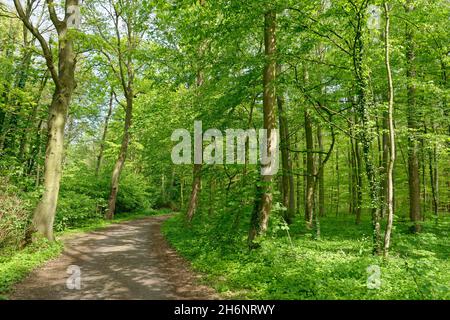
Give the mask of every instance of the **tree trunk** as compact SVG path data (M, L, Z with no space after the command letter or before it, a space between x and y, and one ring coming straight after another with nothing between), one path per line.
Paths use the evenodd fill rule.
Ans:
M325 215L325 195L324 178L324 174L325 168L322 168L319 173L318 178L317 176L318 182L319 191L318 200L318 213L321 218ZM319 156L319 164L322 164L323 160L323 154L324 150L323 145L323 136L322 131L320 125L318 125L317 128L317 138L319 150L320 151Z
M126 105L125 116L124 129L120 151L113 170L111 181L111 188L108 203L108 210L106 214L106 218L111 221L114 217L116 208L117 195L119 190L119 183L120 177L127 155L128 147L130 139L130 129L132 121L133 101L133 94L131 89L129 88L126 97L127 102Z
M314 182L316 170L313 151L314 147L313 140L313 129L311 116L308 109L304 111L305 127L306 151L306 191L305 214L305 218L307 222L308 228L312 227L313 220L314 206L314 199L315 193Z
M13 0L18 14L24 25L38 40L42 48L48 69L55 84L55 90L49 110L48 127L48 137L44 169L44 192L34 212L33 219L33 229L41 233L51 241L54 241L53 230L53 224L55 216L59 191L62 168L62 161L64 153L64 130L71 98L73 92L76 85L75 78L76 57L73 46L73 38L68 36L68 32L67 19L73 14L70 12L66 12L64 21L60 21L56 16L55 9L51 4L47 4L52 22L57 30L58 36L58 66L55 67L52 54L49 45L38 29L33 26L29 16L25 13L19 0ZM67 0L66 7L73 5L78 5L78 0Z
M186 213L186 218L189 223L191 222L194 216L198 206L198 203L201 190L202 168L202 164L200 163L198 164L194 163L193 170L193 177L192 188L189 202L188 209ZM203 70L201 66L197 72L197 77L196 81L197 83L197 87L201 87L204 82L204 77ZM198 49L198 54L199 58L203 57L205 49L205 44L207 43L202 43ZM207 0L199 0L199 5L204 6Z
M17 158L19 162L23 162L23 171L26 172L27 170L27 165L29 157L29 144L30 134L35 124L42 95L48 80L48 73L46 73L41 81L39 89L38 95L35 102L37 104L33 108L32 112L29 115L26 122L26 128L22 131Z
M356 85L358 122L360 127L359 130L358 139L362 146L362 154L365 164L366 175L368 179L373 231L373 252L380 255L380 216L379 185L379 181L375 167L373 163L371 145L372 140L370 131L371 127L367 103L368 87L368 72L364 59L364 51L365 47L363 29L363 21L365 21L365 11L367 8L360 7L356 13L358 22L355 26L355 36L353 60Z
M336 148L336 163L335 168L337 177L337 181L336 200L336 218L339 214L340 208L340 176L339 157L339 150L340 149Z
M391 70L390 61L390 17L388 5L385 1L384 3L385 23L385 63L387 72L388 84L388 94L389 98L388 107L388 117L389 139L389 156L387 166L387 192L386 196L387 218L387 222L384 240L384 257L388 256L390 246L391 234L393 225L394 213L394 188L393 173L396 156L395 143L394 114L394 90Z
M64 92L57 89L53 96L52 102L49 109L48 132L48 136L44 168L44 192L34 212L33 220L33 224L36 230L41 233L51 241L54 240L53 231L53 226L56 210L62 171L62 161L64 150L64 131L67 112L73 88L69 84Z
M285 221L289 224L291 223L295 212L295 200L294 181L293 177L291 156L289 150L290 142L288 122L287 116L284 107L284 98L278 94L277 99L279 122L281 155L282 159L282 197L283 205L286 209L284 216ZM282 67L278 66L279 73L281 68Z
M383 125L382 142L382 165L381 163L382 170L381 174L382 180L381 199L383 203L382 207L381 216L382 217L386 216L387 211L388 183L388 179L387 175L389 158L389 132L388 134L389 126L389 117L388 112L383 112L383 117L382 121Z
M113 91L111 91L110 96L108 112L105 118L104 124L104 128L100 144L100 148L98 156L97 155L96 172L95 170L96 177L98 177L103 158L103 154L106 140L107 133L108 131L109 121L112 114L113 104Z
M188 222L191 222L197 209L199 196L201 189L202 164L194 164L193 169L193 175L192 190L191 194L188 208L187 213L187 218Z
M276 92L275 88L276 72L276 12L272 9L265 13L265 28L264 33L266 62L263 75L263 101L264 127L267 131L266 155L270 158L276 155L273 153L279 150L274 150L276 141L276 117L275 113L276 103ZM251 220L251 224L248 238L250 246L257 235L261 235L266 232L268 225L269 217L271 210L273 197L272 194L272 174L268 174L271 170L271 161L267 164L261 164L262 171L265 171L265 174L260 176L261 182L260 190L257 190L257 198L255 201L255 208Z
M408 104L407 113L408 127L410 131L408 139L408 155L409 189L409 211L410 219L413 224L410 230L415 233L420 232L421 228L419 222L421 219L420 196L420 182L419 169L418 146L418 139L416 131L419 129L417 120L419 111L416 105L416 86L414 83L416 77L415 58L414 28L407 24L406 29L406 49L407 71L407 98ZM412 12L414 8L411 1L407 1L406 8L407 14Z
M439 216L438 213L439 206L438 201L438 192L439 188L438 177L438 171L437 152L437 148L435 143L432 149L428 150L429 170L430 182L432 195L433 209L433 213L437 222ZM433 124L433 130L436 135L436 129ZM427 129L425 125L425 134L427 133Z

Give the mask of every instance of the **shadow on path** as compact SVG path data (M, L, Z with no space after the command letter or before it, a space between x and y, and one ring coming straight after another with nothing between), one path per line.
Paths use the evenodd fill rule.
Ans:
M189 270L188 264L171 249L161 233L161 223L171 215L165 215L146 218L114 225L104 229L76 236L65 241L65 250L61 256L33 272L21 283L17 285L9 299L150 299L154 300L173 299L217 299L218 297L211 288L198 284L198 277ZM70 265L75 265L79 267L81 272L81 290L67 288L66 281L72 275L66 272Z

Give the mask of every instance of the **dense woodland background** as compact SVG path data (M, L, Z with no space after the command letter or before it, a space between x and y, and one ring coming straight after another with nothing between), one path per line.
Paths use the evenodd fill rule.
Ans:
M96 0L90 1L17 0L0 2L0 264L9 278L0 280L0 293L29 270L13 258L25 250L38 255L55 245L39 238L40 233L51 241L55 233L131 213L153 213L162 208L180 212L163 227L169 241L205 275L208 282L227 297L314 299L365 298L450 299L450 176L449 35L450 4L448 0L409 0L207 1ZM204 129L251 128L280 129L281 170L274 176L260 176L259 165L173 165L171 158L173 129L184 128L193 133L194 120L202 120ZM381 289L367 289L367 266L381 265ZM72 9L80 4L82 21L79 26Z

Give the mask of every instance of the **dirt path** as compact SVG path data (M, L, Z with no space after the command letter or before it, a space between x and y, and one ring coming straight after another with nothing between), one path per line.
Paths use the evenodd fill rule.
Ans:
M170 216L166 215L146 218L114 225L104 229L75 236L66 240L64 253L58 258L49 262L44 266L34 271L21 283L17 285L9 298L14 299L165 299L213 299L217 297L213 290L198 284L198 277L189 270L188 264L171 249L160 232L162 222ZM67 288L66 282L71 275L67 271L70 265L78 266L80 271L81 286L80 290ZM70 284L77 284L74 280Z

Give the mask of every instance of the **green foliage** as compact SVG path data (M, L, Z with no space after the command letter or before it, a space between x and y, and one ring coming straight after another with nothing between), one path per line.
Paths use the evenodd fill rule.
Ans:
M100 209L106 207L106 201L103 199L95 199L83 194L73 191L67 191L59 197L57 212L55 219L54 226L54 231L62 231L67 228L80 227L102 218L103 215Z
M121 183L116 205L118 212L135 212L144 211L149 209L155 204L156 198L156 192L146 180L143 176L133 173L124 172L123 176L121 178L120 183Z
M299 222L290 227L292 245L281 225L275 222L270 233L260 242L261 248L254 250L247 249L244 236L246 226L241 227L241 235L227 236L231 221L221 220L222 225L218 228L213 227L214 219L201 222L205 217L200 218L190 227L186 227L182 216L176 216L165 223L163 231L172 245L184 256L191 260L194 268L205 274L205 280L226 297L252 299L450 299L450 275L442 270L448 270L450 266L448 259L449 246L445 239L438 239L432 225L427 225L430 231L421 236L435 239L428 247L423 249L427 256L407 256L410 247L414 245L414 235L406 235L407 226L402 226L403 232L395 235L401 239L394 239L401 244L394 248L393 257L387 261L371 255L370 221L363 221L363 225L357 227L350 217L322 218L322 240L312 241L313 235ZM372 265L379 265L381 269L381 289L368 289L367 285L368 273L366 268ZM435 257L430 260L430 255Z
M222 292L237 297L304 299L379 299L396 298L415 299L448 298L448 256L450 194L449 190L450 120L448 80L449 53L448 0L415 0L412 12L405 12L405 0L389 0L391 11L391 65L393 73L397 156L395 167L395 218L391 258L387 262L371 256L370 207L385 205L369 192L374 182L383 186L385 176L384 149L387 130L383 119L387 110L386 68L384 58L383 17L377 22L372 19L372 4L381 8L382 1L312 0L299 2L293 0L249 1L207 0L203 6L197 1L113 1L109 9L119 10L116 19L104 11L104 0L94 0L82 6L83 23L75 38L78 58L76 73L77 86L70 104L65 132L63 172L55 222L56 231L90 228L109 224L103 218L107 207L112 171L122 145L127 91L123 86L132 85L133 117L125 165L121 176L116 207L118 220L153 213L154 207L186 208L191 191L192 165L174 166L171 160L171 134L177 127L192 131L193 120L202 120L204 129L259 128L263 126L264 13L274 8L277 12L277 62L280 66L275 85L278 97L284 97L284 110L289 129L291 155L298 213L292 226L282 219L281 172L274 178L269 233L257 240L260 249L248 252L246 238L260 174L255 166L203 165L201 195L192 228L185 228L181 217L169 221L164 229L172 243ZM42 191L47 131L46 121L54 85L30 33L25 43L22 24L7 7L0 17L0 250L13 251L21 247L36 203ZM324 171L324 207L328 216L321 223L322 240L303 226L304 178L313 174L305 168L304 111L311 112L313 144L318 144L317 129L321 127L324 149L330 145L333 127L336 145ZM424 233L415 235L408 234L409 194L409 153L411 140L417 143ZM362 177L362 225L354 225L354 216L339 216L349 203L355 209L357 177ZM365 283L367 265L381 265L383 281L381 290L368 290ZM370 182L364 173L364 164L356 166L363 148L369 149L376 175ZM40 260L41 250L37 249L25 258L26 270ZM406 34L413 33L414 59L408 59ZM4 272L9 278L16 267L21 278L21 265L17 262ZM32 9L33 20L48 26L48 16L38 17ZM54 250L42 243L42 255L49 257ZM414 106L409 96L408 84L414 84ZM52 42L57 39L53 31L45 30ZM414 69L415 77L407 76L408 69Z
M11 286L24 278L34 269L49 260L58 256L62 250L62 244L58 242L48 243L46 239L41 239L26 248L18 252L0 251L0 294L5 294L10 290Z
M109 168L102 171L97 177L91 168L81 163L77 163L68 167L64 174L62 182L55 221L55 231L62 231L68 228L76 228L91 224L104 218L109 194L110 173ZM117 213L138 213L147 211L152 207L155 198L152 193L153 191L140 175L126 170L122 176L116 207Z
M17 188L5 179L0 179L0 250L5 247L18 248L22 245L25 237L25 231L30 222L30 203L17 195Z

